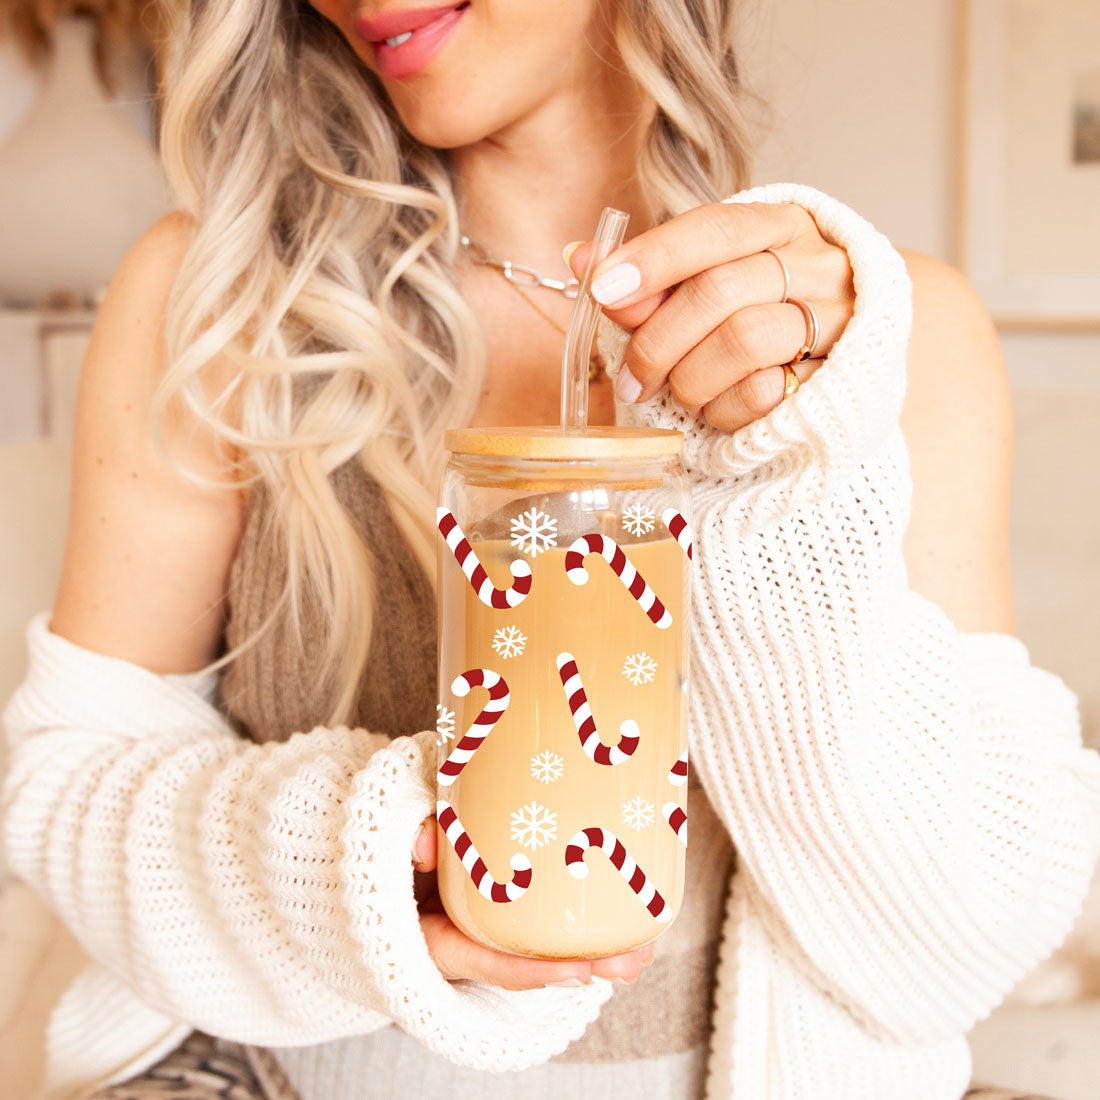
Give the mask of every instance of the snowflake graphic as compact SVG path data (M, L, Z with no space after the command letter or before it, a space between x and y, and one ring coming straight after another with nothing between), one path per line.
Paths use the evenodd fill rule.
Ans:
M623 804L622 809L622 818L625 825L639 831L649 826L654 822L655 814L655 808L653 803L638 796Z
M653 511L648 507L639 503L628 506L622 516L622 527L635 536L640 536L653 530L655 525L655 519Z
M495 632L492 644L492 649L505 659L522 655L527 643L527 636L514 626L501 627Z
M438 735L436 745L441 746L455 737L455 722L456 716L454 711L449 709L443 703L437 703L437 715L436 730Z
M531 757L531 775L538 781L549 785L563 775L563 758L559 755L548 750Z
M536 508L532 507L511 520L512 545L533 557L546 550L557 545L557 520L542 512Z
M557 837L557 814L533 801L511 813L511 839L532 850L536 849Z
M658 666L655 660L650 657L643 651L629 656L623 666L622 673L632 685L637 686L653 681Z

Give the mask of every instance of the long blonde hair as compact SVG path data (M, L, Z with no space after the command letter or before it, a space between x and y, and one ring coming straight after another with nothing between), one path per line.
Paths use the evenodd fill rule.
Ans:
M455 193L444 153L418 142L403 128L380 83L331 24L301 0L192 0L173 36L161 129L162 160L179 205L193 218L194 232L170 299L166 323L167 370L153 400L154 434L172 402L181 401L248 463L238 485L261 481L270 494L272 527L286 546L288 582L265 627L287 600L298 630L298 609L311 600L327 619L328 725L351 721L368 653L375 602L370 555L329 479L341 464L356 460L380 485L394 518L429 579L435 576L434 487L441 469L443 428L469 422L481 387L486 358L478 324L458 290L454 267L459 244ZM613 35L626 70L658 107L636 164L650 208L659 220L733 192L748 183L747 135L735 56L732 0L619 0ZM235 368L230 386L212 398L203 367L227 356ZM206 667L219 668L256 640L259 632Z

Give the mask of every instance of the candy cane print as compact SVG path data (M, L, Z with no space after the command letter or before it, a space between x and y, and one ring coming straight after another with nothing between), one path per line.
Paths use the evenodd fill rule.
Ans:
M596 827L579 830L566 846L565 861L567 869L574 878L582 879L588 875L588 868L584 860L585 851L596 846L605 852L614 866L655 919L662 923L670 921L672 913L662 897L642 870L629 855L621 841L611 831Z
M587 554L598 553L605 559L630 593L659 629L666 629L672 624L672 617L645 580L632 564L625 553L614 540L601 534L589 534L580 537L574 541L566 552L565 565L568 578L578 586L587 583L588 575L583 559Z
M494 880L452 806L446 800L438 800L436 810L438 823L480 894L493 902L502 903L515 901L528 890L532 877L532 865L525 855L516 852L511 858L510 863L513 873L511 882L499 883Z
M674 764L669 771L668 782L674 786L681 786L686 782L688 774L688 759L686 751L679 756Z
M597 764L613 766L620 764L630 758L637 749L640 738L639 728L635 720L627 719L620 724L620 742L615 746L608 746L601 741L591 711L574 656L566 651L558 654L556 661L559 674L584 753Z
M690 561L693 556L693 547L692 532L682 514L675 509L670 508L662 512L662 520L665 525L684 551Z
M687 814L675 801L668 801L662 807L662 814L683 846L687 847Z
M489 691L489 701L454 747L437 772L437 781L440 786L450 786L464 768L508 707L510 696L507 682L497 673L487 668L476 668L468 670L456 677L451 686L451 692L460 697L465 697L474 686L485 686Z
M522 559L513 560L509 567L514 579L513 585L507 589L499 589L495 587L452 513L444 507L438 507L437 512L437 527L481 602L490 607L498 609L512 608L520 604L529 593L532 581L530 565Z

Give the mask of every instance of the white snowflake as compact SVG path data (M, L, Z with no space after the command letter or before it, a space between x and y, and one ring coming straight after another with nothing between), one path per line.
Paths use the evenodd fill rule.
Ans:
M498 628L493 636L492 649L505 659L522 655L527 643L527 636L514 626Z
M622 527L635 536L640 536L653 530L655 525L655 519L653 511L644 504L637 503L631 505L625 509L622 519Z
M640 830L649 826L655 821L655 808L653 803L643 799L639 796L623 804L622 809L622 819L624 824L636 830Z
M658 666L655 660L650 657L643 651L629 656L623 666L622 673L632 685L637 686L653 681Z
M455 724L456 716L455 711L448 709L443 703L437 703L437 713L436 730L438 735L436 745L441 746L455 737Z
M557 520L542 512L533 506L511 521L511 545L534 557L548 549L557 545Z
M559 755L548 750L531 757L531 775L538 781L549 785L563 775L563 758Z
M511 839L532 850L536 849L557 837L557 814L533 801L511 813Z

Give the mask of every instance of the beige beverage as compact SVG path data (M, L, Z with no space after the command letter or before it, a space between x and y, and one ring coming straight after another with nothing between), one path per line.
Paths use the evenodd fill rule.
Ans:
M518 560L531 567L530 592L514 607L487 607L452 555L444 552L440 686L441 712L439 763L452 759L453 776L440 774L440 827L439 888L448 914L468 936L510 953L548 957L595 957L627 951L652 941L670 925L682 899L686 822L685 656L690 563L683 548L656 518L651 530L632 539L616 524L603 527L625 557L627 579L636 571L665 610L665 626L645 596L632 595L609 559L594 551L583 555L584 584L576 584L578 555L567 561L572 539L527 557L504 539L468 543L498 591L516 583L508 567ZM470 755L454 752L471 729L476 747ZM457 676L472 672L474 680L452 691ZM584 699L595 723L585 725Z

